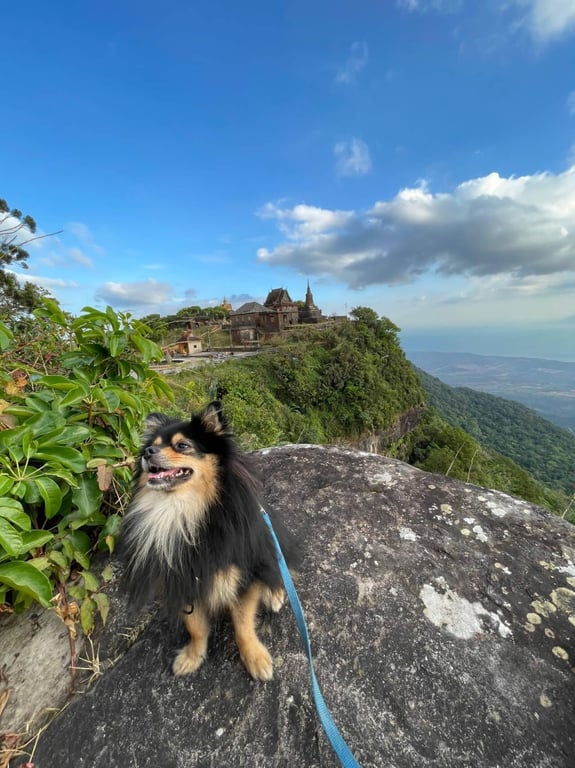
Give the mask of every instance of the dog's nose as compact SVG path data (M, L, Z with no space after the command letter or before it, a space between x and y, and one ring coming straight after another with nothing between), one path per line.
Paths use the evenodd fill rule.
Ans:
M147 446L144 451L144 457L147 459L154 454L160 452L161 448L161 447L157 445L153 445L151 446Z

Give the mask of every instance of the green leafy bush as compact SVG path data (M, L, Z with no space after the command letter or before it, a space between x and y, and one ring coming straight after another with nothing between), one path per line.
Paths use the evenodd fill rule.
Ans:
M46 300L24 328L0 325L0 575L0 606L20 612L34 600L49 607L56 587L73 599L82 601L81 618L84 631L92 629L95 610L105 619L108 606L98 578L90 569L92 555L96 550L112 553L119 530L121 513L129 494L133 459L137 450L141 420L149 410L158 410L158 400L172 401L171 389L148 364L161 356L161 350L146 338L146 327L127 314L85 308L79 318L71 319L54 300ZM33 335L34 322L43 335Z

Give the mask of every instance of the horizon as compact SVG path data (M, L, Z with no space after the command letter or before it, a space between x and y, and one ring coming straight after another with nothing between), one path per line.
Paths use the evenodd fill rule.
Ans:
M196 8L177 0L161 8L146 2L77 7L49 6L34 0L25 6L11 5L2 14L7 33L1 51L9 115L0 132L0 197L36 220L39 234L64 232L29 244L29 269L10 267L19 277L48 289L73 315L89 305L144 314L174 314L186 305L214 306L226 297L234 306L263 299L272 288L285 286L294 300L303 299L308 279L317 305L327 315L346 315L354 306L369 306L401 327L401 338L443 351L575 361L575 1L517 0L476 4L466 0L399 0L378 6L326 2L232 3Z

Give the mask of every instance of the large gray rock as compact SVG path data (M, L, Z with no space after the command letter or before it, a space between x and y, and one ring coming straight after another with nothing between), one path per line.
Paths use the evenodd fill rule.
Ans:
M344 449L297 446L264 451L256 457L265 481L267 505L280 511L305 542L306 554L296 582L308 621L319 681L336 722L363 768L385 766L391 768L573 768L575 760L575 528L525 502L421 471L384 457ZM169 666L184 636L173 637L158 617L116 665L85 694L75 699L40 737L34 755L35 768L141 768L334 766L338 764L319 726L312 703L307 666L291 612L286 608L263 625L262 634L275 657L275 677L271 683L254 683L242 668L226 621L216 630L205 665L191 678L173 678Z

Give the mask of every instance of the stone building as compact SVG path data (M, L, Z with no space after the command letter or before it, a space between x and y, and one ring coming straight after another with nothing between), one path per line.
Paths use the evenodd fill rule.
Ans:
M305 302L305 306L299 309L298 316L298 322L304 324L319 323L323 318L321 310L315 305L308 279Z
M273 315L269 315L274 327L275 332L280 332L284 329L298 324L298 306L291 298L287 290L282 288L278 288L270 291L264 303L265 308L273 311Z
M271 289L263 305L256 302L250 302L243 305L231 314L232 340L233 344L254 344L268 337L294 327L302 323L316 323L323 319L321 312L315 305L308 281L305 305L301 308L291 298L287 290L283 288Z
M231 313L232 344L255 344L263 339L268 335L274 332L275 326L274 310L266 308L265 306L257 302L248 302L236 310Z

